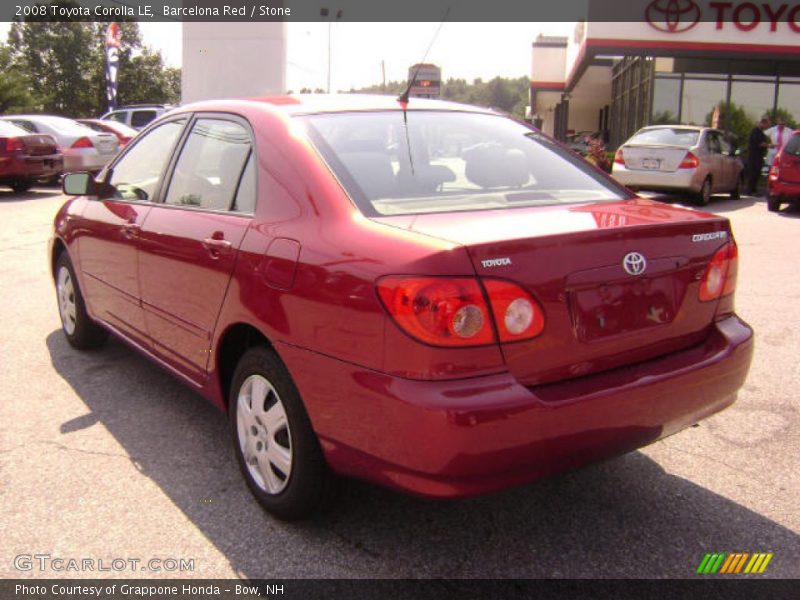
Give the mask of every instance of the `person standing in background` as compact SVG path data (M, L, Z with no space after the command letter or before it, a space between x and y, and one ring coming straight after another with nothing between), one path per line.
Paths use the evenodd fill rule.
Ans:
M747 174L747 184L745 193L751 195L755 193L758 187L759 180L764 163L764 157L770 144L764 130L768 128L770 123L765 116L753 129L750 134L748 142L748 155L746 168Z
M791 136L791 131L785 125L785 120L779 116L776 119L776 125L766 130L766 135L770 138L771 142L767 156L767 166L771 166L772 163L778 151L782 149L788 141Z

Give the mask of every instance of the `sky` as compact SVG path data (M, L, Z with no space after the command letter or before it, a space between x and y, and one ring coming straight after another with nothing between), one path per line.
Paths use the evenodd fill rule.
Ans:
M457 23L445 22L426 59L442 68L442 78L489 79L496 76L511 77L531 76L531 44L539 33L550 35L571 35L574 23ZM381 61L385 61L386 81L406 79L408 66L421 61L440 24L428 22L418 23L368 23L336 22L331 25L331 91L344 90L380 83L382 78ZM329 23L291 23L287 25L287 89L297 91L304 87L325 89L327 85ZM139 23L145 43L160 51L167 65L180 66L182 47L181 23ZM0 22L0 34L4 40L8 24Z

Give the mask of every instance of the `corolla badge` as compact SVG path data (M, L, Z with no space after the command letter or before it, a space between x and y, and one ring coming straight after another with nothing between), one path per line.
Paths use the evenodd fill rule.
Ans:
M637 252L629 252L623 259L622 264L625 271L630 275L634 276L644 273L647 267L647 263L645 257L641 254Z

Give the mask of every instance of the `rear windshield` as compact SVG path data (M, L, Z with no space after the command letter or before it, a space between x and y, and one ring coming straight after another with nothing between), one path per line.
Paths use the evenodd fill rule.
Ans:
M28 135L28 132L14 124L7 121L0 120L0 136L6 137L7 136L23 136Z
M463 112L421 111L397 111L322 114L299 117L307 126L310 138L361 210L368 216L395 215L494 209L621 199L626 193L577 156L533 130L504 116Z
M796 156L800 156L800 134L795 132L787 143L783 151L786 154Z
M70 135L79 135L83 136L87 135L89 128L82 124L70 119L53 116L40 116L36 119L45 126L50 128L59 134Z
M683 146L692 146L696 145L700 133L698 130L679 128L658 128L641 130L628 140L625 144L663 144Z

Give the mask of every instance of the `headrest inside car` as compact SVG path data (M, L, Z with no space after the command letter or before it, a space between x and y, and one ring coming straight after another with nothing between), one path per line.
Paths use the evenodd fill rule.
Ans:
M527 183L531 177L527 157L523 151L516 149L507 149L497 145L482 144L466 149L463 154L465 161L465 175L469 181L483 188L504 187L518 187Z

